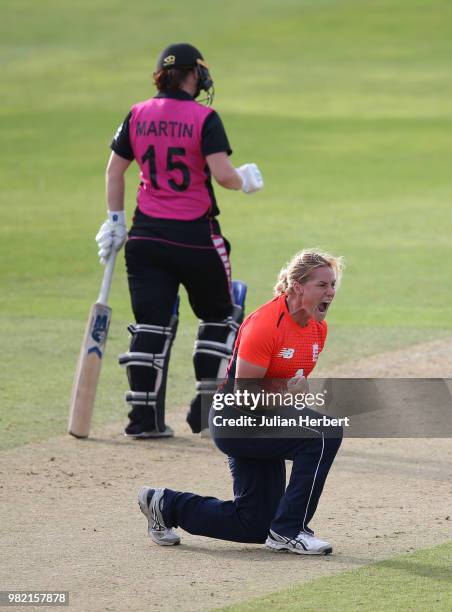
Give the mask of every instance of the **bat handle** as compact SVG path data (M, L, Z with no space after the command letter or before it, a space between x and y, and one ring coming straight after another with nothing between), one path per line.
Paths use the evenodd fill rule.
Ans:
M117 251L113 249L106 263L103 278L99 295L97 302L106 305L108 302L108 298L111 285Z

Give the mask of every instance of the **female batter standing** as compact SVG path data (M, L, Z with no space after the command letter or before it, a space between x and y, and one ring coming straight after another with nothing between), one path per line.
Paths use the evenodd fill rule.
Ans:
M268 548L302 554L327 554L333 552L330 544L315 537L309 525L314 514L329 471L341 443L342 429L333 430L334 437L329 437L321 427L308 430L308 437L223 437L218 429L211 427L216 446L228 456L233 479L234 501L228 501L165 489L143 487L139 493L139 505L148 520L148 534L157 544L166 545L179 544L180 538L172 529L179 526L190 533L214 538L247 543L265 542ZM296 255L280 275L275 288L275 297L246 318L240 329L228 374L236 379L287 379L287 388L292 394L306 391L306 378L314 368L319 354L324 346L327 330L325 317L335 295L335 288L342 271L342 259L314 250L304 250ZM290 480L286 489L285 460L291 460L293 464Z
M179 285L185 285L192 309L201 320L194 355L197 393L186 418L195 433L200 430L200 404L204 378L216 378L222 364L228 358L243 312L232 304L229 244L222 234L216 217L219 213L211 181L211 175L222 187L251 193L263 188L262 176L254 163L235 169L227 158L232 152L221 120L214 110L194 101L203 89L210 103L213 96L213 80L200 52L190 44L174 44L166 48L159 57L154 79L158 92L155 97L134 105L115 135L106 175L108 218L96 236L101 262L105 263L112 249L120 250L127 237L124 209L125 172L134 159L141 170L137 204L125 249L125 256L132 307L136 323L128 327L132 337L129 352L120 356L120 364L126 368L130 387L125 399L131 406L126 434L135 438L168 437L174 433L165 423L165 387L171 347L177 328L177 297Z

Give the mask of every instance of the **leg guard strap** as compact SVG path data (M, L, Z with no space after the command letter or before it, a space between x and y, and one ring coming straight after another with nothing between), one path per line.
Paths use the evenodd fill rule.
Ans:
M233 281L233 291L234 305L232 315L223 320L214 322L200 321L197 338L194 345L193 359L196 379L196 395L191 404L187 419L194 433L201 431L201 396L212 396L216 390L216 379L221 379L225 377L227 369L233 350L237 334L244 316L244 302L246 294L246 285L238 281Z
M141 324L134 324L127 326L131 336L130 351L119 356L119 364L126 368L130 389L125 395L126 402L131 405L132 409L129 413L130 423L126 429L126 434L137 437L151 437L144 435L153 432L158 434L166 431L165 418L165 402L166 380L172 343L176 334L178 319L177 314L173 314L169 326L164 326Z

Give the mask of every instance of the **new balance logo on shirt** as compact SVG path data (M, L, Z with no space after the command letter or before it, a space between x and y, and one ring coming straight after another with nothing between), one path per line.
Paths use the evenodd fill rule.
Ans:
M278 354L278 356L283 358L286 359L292 359L295 353L295 349L291 348L283 348ZM312 346L312 360L314 363L317 361L319 354L319 346L316 342Z

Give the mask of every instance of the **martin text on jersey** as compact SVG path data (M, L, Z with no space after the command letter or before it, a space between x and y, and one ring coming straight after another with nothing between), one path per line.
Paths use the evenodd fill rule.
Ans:
M194 125L172 120L172 121L161 120L159 121L137 121L136 128L136 136L147 136L151 135L156 136L162 136L174 138L174 137L181 138L193 138Z

